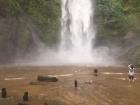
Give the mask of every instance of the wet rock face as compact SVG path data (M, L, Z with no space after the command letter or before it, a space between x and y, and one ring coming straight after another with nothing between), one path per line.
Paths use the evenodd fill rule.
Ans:
M6 88L2 88L1 96L2 98L6 98L7 96Z
M0 62L2 64L10 63L14 57L16 52L16 46L15 48L16 44L16 38L17 40L16 36L17 38L16 34L17 30L15 29L19 29L17 27L17 21L15 17L10 16L6 16L4 17L0 16L0 49L2 49L0 52L0 59L1 57ZM3 1L3 0L0 1L0 2Z

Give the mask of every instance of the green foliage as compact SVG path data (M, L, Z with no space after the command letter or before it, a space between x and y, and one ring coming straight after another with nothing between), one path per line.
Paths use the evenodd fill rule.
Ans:
M120 40L119 36L120 38L124 37L129 31L134 31L134 33L138 33L140 28L140 19L139 21L140 15L140 9L139 4L140 6L140 1L138 0L96 0L95 16L96 20L97 27L98 33L100 33L99 37L106 37L106 40L110 40L113 37L117 35L117 37L116 38Z
M37 35L41 38L41 40L48 45L56 44L58 40L59 29L60 25L60 17L61 13L60 4L60 0L0 0L0 14L4 16L13 16L17 18L17 21L19 21L19 27L17 31L18 31L19 37L17 41L20 46L24 46L26 45L25 43L29 40L27 36L30 36L28 35L32 33L28 32L30 31L26 25L30 23L29 22L28 20L31 20L33 25L34 24L37 27L41 34Z
M1 50L0 53L0 57L2 57L5 59L1 59L0 62L6 61L6 62L10 61L9 55L12 58L16 56L16 55L20 56L30 52L32 47L33 50L36 47L37 43L33 41L35 41L35 35L33 38L34 32L39 40L40 37L40 41L44 42L47 46L52 46L58 43L58 39L60 23L60 17L61 13L60 4L61 3L60 0L0 0L0 24L1 22L0 27L2 27L0 30L1 37L0 42L0 49L6 48L4 49L6 50ZM9 58L8 60L5 58ZM14 50L13 48L14 45Z
M34 24L36 24L39 30L40 29L42 33L40 36L40 37L42 40L43 41L49 45L56 43L58 39L59 30L60 22L61 9L60 8L60 0L23 0L25 1L21 3L21 5L24 11L25 12L27 13L29 17L27 18L31 18L33 20Z
M138 44L140 39L140 0L96 0L95 9L95 20L97 32L97 35L98 43L102 45L113 46L121 46L125 52L125 53L122 57L123 58L130 63L134 62L133 63L138 67L139 66L140 68L140 44ZM129 51L127 50L125 51L125 47L128 50L130 46L130 50ZM134 33L132 34L130 36L130 33ZM129 37L131 38L128 38Z
M21 9L19 4L18 1L19 0L0 0L0 11L7 15L17 15L19 13L20 9Z
M19 20L18 34L17 41L17 48L22 49L26 49L27 48L29 43L30 43L31 35L31 33L26 22L27 21L24 17L20 17Z
M107 24L111 22L111 23L116 21L121 22L127 22L127 18L129 18L129 15L136 15L140 13L138 10L139 10L139 7L137 3L135 1L135 6L133 2L128 4L123 4L122 0L98 0L97 2L96 13L100 13L99 16L102 16L105 20L105 24Z

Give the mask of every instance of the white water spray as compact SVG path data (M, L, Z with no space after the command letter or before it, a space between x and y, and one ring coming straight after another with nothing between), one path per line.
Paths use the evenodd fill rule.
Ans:
M65 58L66 58L67 62L72 63L91 63L93 59L92 56L92 47L93 43L92 43L95 37L95 32L93 29L93 11L92 1L90 0L61 0L62 4L62 9L61 26L61 37L60 52L59 54Z

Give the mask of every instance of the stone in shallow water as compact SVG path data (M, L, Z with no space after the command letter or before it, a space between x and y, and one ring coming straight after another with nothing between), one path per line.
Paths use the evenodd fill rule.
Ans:
M77 87L78 87L78 81L76 79L74 82L74 86Z
M1 95L2 98L6 98L7 97L7 93L6 88L2 88Z
M98 69L94 69L94 75L97 76L98 76Z
M56 77L52 76L38 76L37 79L39 81L52 82L57 82L58 80Z
M29 100L28 96L28 92L24 92L23 99L23 101L28 101Z

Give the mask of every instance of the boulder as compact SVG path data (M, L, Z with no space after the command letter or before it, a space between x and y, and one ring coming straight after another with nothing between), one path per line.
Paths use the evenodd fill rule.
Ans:
M37 79L38 81L51 82L57 82L58 80L56 77L52 76L38 76Z

